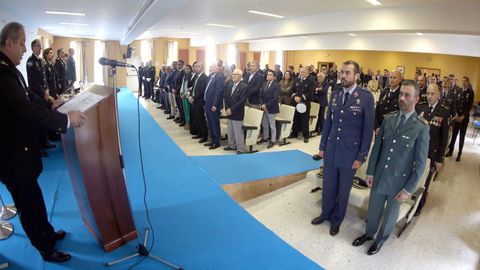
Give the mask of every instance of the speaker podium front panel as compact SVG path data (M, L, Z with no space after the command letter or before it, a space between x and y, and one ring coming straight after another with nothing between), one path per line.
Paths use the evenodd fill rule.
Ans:
M88 119L82 128L70 128L63 138L65 156L73 188L84 224L96 239L104 250L109 252L132 240L136 239L137 235L129 202L121 156L120 140L118 130L117 107L114 89L109 87L94 85L85 90L105 98L89 109L85 113Z

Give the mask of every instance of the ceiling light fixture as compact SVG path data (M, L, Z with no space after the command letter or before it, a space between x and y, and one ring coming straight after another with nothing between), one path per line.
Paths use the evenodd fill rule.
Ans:
M354 37L358 36L356 35L358 34L350 33L347 35Z
M181 33L185 34L198 35L201 33L194 32L184 31Z
M380 1L375 0L366 0L366 1L375 6L383 5L379 2Z
M307 36L299 36L300 38L307 39L309 37Z
M62 15L79 16L86 16L86 14L84 13L69 12L53 11L45 11L46 14L57 15Z
M77 26L83 26L88 27L89 25L90 24L81 23L65 22L61 22L58 24L62 25L66 25Z
M211 23L207 23L204 25L211 26L220 27L231 28L235 28L235 26L229 25L219 24Z
M423 33L417 32L419 33L416 33L417 36L423 36Z
M255 10L250 10L247 12L254 14L268 16L278 18L283 18L285 17L280 15L269 13L263 12Z

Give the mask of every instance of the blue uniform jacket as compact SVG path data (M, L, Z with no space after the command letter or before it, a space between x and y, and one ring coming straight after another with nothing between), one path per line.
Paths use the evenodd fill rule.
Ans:
M223 99L224 83L224 77L219 73L215 73L215 74L212 80L208 86L208 82L207 83L208 87L207 87L205 95L205 110L211 110L212 107L216 107L218 111L222 109L223 107ZM210 75L208 80L209 82L212 76L213 75Z
M373 134L374 120L375 120L374 101L372 94L368 91L363 89L357 85L344 106L343 103L343 88L338 88L332 93L327 113L326 120L322 134L320 146L320 150L325 151L324 158L324 164L328 166L333 166L341 168L351 168L355 160L365 162L369 151Z

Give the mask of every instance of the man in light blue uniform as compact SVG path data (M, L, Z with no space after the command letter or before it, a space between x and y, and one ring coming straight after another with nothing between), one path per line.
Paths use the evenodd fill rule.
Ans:
M373 187L371 190L368 211L366 233L353 242L353 246L359 246L372 239L379 227L380 221L383 214L383 220L381 228L376 237L375 241L366 254L371 255L378 253L383 244L392 232L399 216L400 204L410 197L415 190L418 182L425 168L429 146L429 123L415 112L415 106L419 99L420 91L418 86L413 80L405 80L402 84L399 96L399 112L387 114L381 124L368 164L366 181L368 186Z
M351 61L343 62L341 73L341 88L336 90L332 93L320 144L319 156L324 158L324 175L322 201L322 212L320 216L313 219L312 224L317 225L326 220L330 220L330 235L336 235L345 216L353 179L357 169L365 162L370 148L373 132L375 116L373 95L356 84L360 74L360 69L358 63Z

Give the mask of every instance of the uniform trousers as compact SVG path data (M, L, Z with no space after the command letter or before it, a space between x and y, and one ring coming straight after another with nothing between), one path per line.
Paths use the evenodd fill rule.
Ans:
M329 165L324 165L322 201L322 212L321 217L330 221L331 226L340 226L345 216L347 208L354 175L356 174L356 170L349 168L341 168Z
M212 140L212 144L216 145L220 145L220 110L218 109L214 112L211 111L211 109L206 109L208 108L206 107L211 108L211 106L206 106L205 112L207 120L208 129L209 129Z
M373 237L378 230L383 215L382 224L380 230L377 235L375 242L378 244L383 244L388 238L394 229L399 215L400 203L395 199L396 195L390 195L380 194L372 190L370 194L368 211L367 218L366 235L369 237Z
M294 118L294 120L292 128L292 136L297 137L299 132L301 131L303 135L304 138L309 138L309 122L310 108L307 107L307 111L304 113L300 113L297 111L295 111Z
M457 136L460 132L458 156L461 156L464 144L467 129L469 122L469 117L466 117L461 123L455 122L454 123L453 128L453 132L450 144L449 143L448 151L452 153L454 149Z

